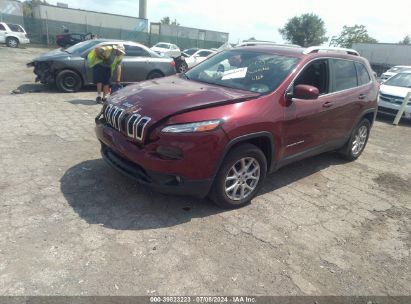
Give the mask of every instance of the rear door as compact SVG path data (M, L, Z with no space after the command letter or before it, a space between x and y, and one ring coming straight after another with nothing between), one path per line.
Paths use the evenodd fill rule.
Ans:
M126 53L123 58L122 65L122 73L121 82L134 82L141 81L146 79L150 71L150 66L148 58L151 57L149 53L141 47L136 45L124 44Z
M301 153L307 152L311 149L317 148L328 143L332 135L328 126L330 124L329 113L329 106L333 100L329 95L330 89L330 77L329 60L325 58L323 59L317 59L307 64L302 71L297 77L293 83L293 87L299 84L311 85L319 89L320 95L316 100L306 100L293 98L285 110L283 134L283 157L287 157Z
M362 110L362 101L366 99L368 94L368 85L363 86L359 84L359 80L357 77L357 71L356 62L351 60L334 58L330 60L332 83L331 93L332 99L329 111L330 124L328 126L331 132L333 141L343 140L349 136L351 130ZM370 83L371 79L368 74L368 83ZM362 76L364 79L365 75Z

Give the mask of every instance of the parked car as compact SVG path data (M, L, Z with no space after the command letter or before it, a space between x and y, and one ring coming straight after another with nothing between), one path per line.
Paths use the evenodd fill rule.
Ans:
M4 43L9 47L13 48L17 48L19 45L23 45L31 43L27 36L27 34L25 30L21 25L8 23L0 22L0 43Z
M393 76L380 85L380 89L378 103L378 111L385 114L396 116L408 92L411 92L411 70L399 73ZM411 100L407 104L403 117L407 119L411 119Z
M184 56L185 58L190 56L192 55L200 49L197 48L191 48L183 50L181 54L183 58Z
M197 51L192 55L184 59L187 64L188 68L190 68L202 62L210 56L216 53L215 51L206 49L201 49Z
M36 76L36 82L39 81L44 84L55 84L60 91L67 92L74 92L79 90L83 87L93 83L92 70L88 65L86 61L87 55L91 50L98 46L111 45L119 43L124 43L126 53L122 62L122 70L121 83L127 83L136 82L144 80L168 76L176 73L174 60L171 58L164 58L155 53L143 45L128 41L122 41L103 39L95 39L82 42L75 45L64 50L58 49L44 54L34 59L32 62L28 63L28 67L34 67L34 72Z
M292 162L327 151L337 151L348 160L356 160L364 150L377 110L378 84L374 78L368 61L360 56L357 51L318 47L302 48L266 46L248 46L220 52L183 74L129 86L110 97L100 116L96 118L96 133L102 148L102 156L110 165L139 182L161 192L204 197L208 196L218 205L225 208L236 208L249 203L257 194L267 174ZM231 69L222 71L221 64L226 61L231 62Z
M176 58L174 57L179 57L181 56L181 52L179 48L174 44L162 42L159 42L151 48L151 50L162 56Z
M408 70L411 70L411 66L394 66L381 75L380 79L382 83L383 82L386 81L386 80L395 75L398 73Z
M66 33L62 34L56 35L56 44L61 47L66 48L74 45L80 42L92 39L94 35L91 33L83 34L85 33Z

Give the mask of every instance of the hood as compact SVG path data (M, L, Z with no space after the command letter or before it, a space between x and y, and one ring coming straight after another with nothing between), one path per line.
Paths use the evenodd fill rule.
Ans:
M393 86L385 85L383 83L380 87L380 93L389 95L396 96L404 98L411 89L410 88Z
M139 115L149 117L150 121L149 126L153 125L160 120L164 119L176 114L202 108L210 107L222 104L234 102L238 102L258 97L261 94L240 90L227 88L183 79L178 76L170 76L140 83L128 86L112 95L108 104L112 104L124 110L126 114L138 113Z
M42 61L53 60L61 58L63 58L71 56L72 55L60 49L55 49L55 50L48 52L42 54L34 59L33 61Z

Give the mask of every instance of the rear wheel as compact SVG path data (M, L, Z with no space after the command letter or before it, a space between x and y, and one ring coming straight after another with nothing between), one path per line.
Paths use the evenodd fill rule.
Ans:
M362 119L358 125L354 129L352 133L350 138L344 147L339 151L342 157L346 159L351 161L357 159L362 153L368 141L369 134L371 125L368 119Z
M17 38L9 37L6 42L7 46L13 48L17 48L19 45L19 40Z
M182 61L184 62L181 62L177 68L177 71L180 73L184 73L188 70L188 66L186 62Z
M210 193L210 197L215 204L223 208L232 209L241 207L248 204L255 197L259 190L266 175L267 169L267 162L264 154L258 147L247 143L236 147L228 154L215 179L212 189Z
M152 79L164 77L164 74L160 73L162 72L156 71L152 71L147 77L147 79Z
M59 90L63 92L76 92L80 90L82 86L82 80L80 76L75 72L70 70L64 70L60 72L59 72L56 78L56 85Z

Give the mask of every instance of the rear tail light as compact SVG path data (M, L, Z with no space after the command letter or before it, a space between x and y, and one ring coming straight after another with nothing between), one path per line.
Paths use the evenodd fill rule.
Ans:
M62 39L65 37L61 35L57 35L56 38L58 40Z
M173 60L169 62L170 66L174 67L175 69L176 65L176 64L174 60Z

